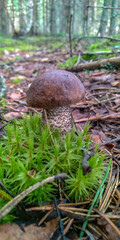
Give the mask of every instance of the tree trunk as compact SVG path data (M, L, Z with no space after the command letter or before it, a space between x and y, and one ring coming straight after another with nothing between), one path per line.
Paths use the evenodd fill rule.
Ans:
M117 8L118 0L112 0L112 6L113 8L111 10L110 25L109 34L112 35L116 33L117 18L117 9L114 8Z
M104 8L103 7L101 18L100 24L98 32L98 34L101 34L99 35L103 37L105 35L108 22L108 9ZM107 6L105 7L109 6L110 0L104 0L104 6Z
M30 32L32 26L33 20L33 0L28 0L28 7L27 20L26 33Z
M24 35L25 35L25 31L26 25L24 12L23 9L24 11L23 3L24 5L24 0L19 0L19 34Z
M55 1L53 0L51 0L50 13L50 32L53 36L56 32L56 26L55 21L56 23L55 14Z
M6 0L0 0L0 32L4 34L5 35L9 34L8 33L8 22L9 22L7 17L6 8Z
M83 32L84 36L87 36L88 35L87 30L88 32L88 10L87 6L89 5L89 0L85 0L84 4L83 17Z
M92 8L91 11L91 30L93 33L96 26L95 25L96 21L95 16L95 8ZM95 0L92 0L92 4L94 7L95 3ZM89 24L88 28L90 26ZM90 16L89 15L89 17L90 17Z
M31 29L31 34L36 35L40 34L39 33L39 27L40 29L39 22L39 13L40 15L39 10L39 0L33 0L33 9L32 13L33 15L32 20L33 18Z
M15 13L14 0L12 0L12 17L13 29L15 32Z

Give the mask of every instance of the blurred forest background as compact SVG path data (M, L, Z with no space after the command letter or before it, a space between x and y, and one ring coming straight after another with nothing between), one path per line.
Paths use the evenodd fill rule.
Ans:
M120 34L120 0L0 0L0 33L9 36L18 37L16 36L36 35L47 34L56 36L62 35L69 36L70 26L71 24L71 32L72 36L97 36L102 37L106 36L116 35Z

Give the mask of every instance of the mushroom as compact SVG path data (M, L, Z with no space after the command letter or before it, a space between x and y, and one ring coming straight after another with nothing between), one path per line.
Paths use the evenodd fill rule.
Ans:
M54 128L55 129L59 129L62 134L66 133L66 132L71 130L73 126L72 115L72 109L69 105L75 104L81 100L84 96L84 87L79 78L72 73L64 70L52 70L54 71L47 72L41 75L36 79L33 82L29 88L27 94L27 101L28 105L37 108L41 108L45 109L47 114L47 118L49 122L50 127Z

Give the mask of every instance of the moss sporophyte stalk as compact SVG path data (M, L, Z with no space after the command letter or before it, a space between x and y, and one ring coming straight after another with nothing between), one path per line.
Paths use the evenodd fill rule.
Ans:
M105 167L104 164L105 155L97 151L95 153L88 161L88 164L93 170L85 175L84 176L82 166L83 152L89 148L91 144L91 139L88 131L89 127L88 124L81 133L80 131L76 136L74 127L71 132L68 132L64 137L60 135L58 130L53 130L52 133L54 141L54 144L53 144L48 127L42 125L41 117L36 114L28 116L27 115L22 119L16 120L6 126L6 135L1 139L0 148L0 180L11 193L16 196L30 186L46 178L63 172L68 174L69 177L64 181L63 189L71 201L77 202L85 198L90 198L96 191L99 185L99 181L103 179ZM49 183L32 192L27 198L25 203L36 202L40 203L43 201L53 200L58 192L55 183ZM8 196L3 193L1 193L3 197L0 198L0 206L2 207L6 202L10 200ZM4 196L6 200L4 200Z

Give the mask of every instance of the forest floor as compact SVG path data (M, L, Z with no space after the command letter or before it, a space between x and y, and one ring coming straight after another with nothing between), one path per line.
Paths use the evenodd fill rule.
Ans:
M84 100L83 100L75 106L73 106L73 118L78 130L82 130L87 122L91 122L91 126L90 130L95 144L106 142L103 147L112 158L113 158L114 171L116 175L120 162L120 69L104 71L104 69L100 70L96 70L94 71L86 71L74 73L82 80L86 92ZM28 50L22 50L18 49L10 51L6 48L3 55L0 56L0 73L5 80L6 89L4 99L0 107L0 111L2 115L0 124L3 125L3 117L10 120L23 117L24 113L28 113L30 111L37 111L27 106L26 101L26 93L28 88L35 78L40 76L41 74L50 70L58 69L60 63L64 63L65 59L69 58L69 53L67 49L62 47L53 47L52 50L44 43L39 48ZM45 228L34 226L24 226L24 230L27 234L24 234L20 227L16 223L16 228L8 223L0 226L0 231L1 239L12 239L23 239L53 239L49 237L55 230L58 223L55 219L47 222ZM97 225L96 232L89 228L87 234L90 239L119 239L118 233L115 228L115 224L120 226L120 223L118 223L117 218L113 221L111 218L110 222L103 212L102 218L97 219ZM110 201L112 201L109 210L112 215L112 210L118 214L120 210L119 206L120 194L116 188L114 195ZM79 237L76 232L69 230L67 235L68 239L79 239ZM70 218L71 224L69 220L70 227L74 218ZM94 238L91 237L90 232L91 230ZM86 236L82 239L88 239ZM2 133L2 127L1 129L1 135Z

